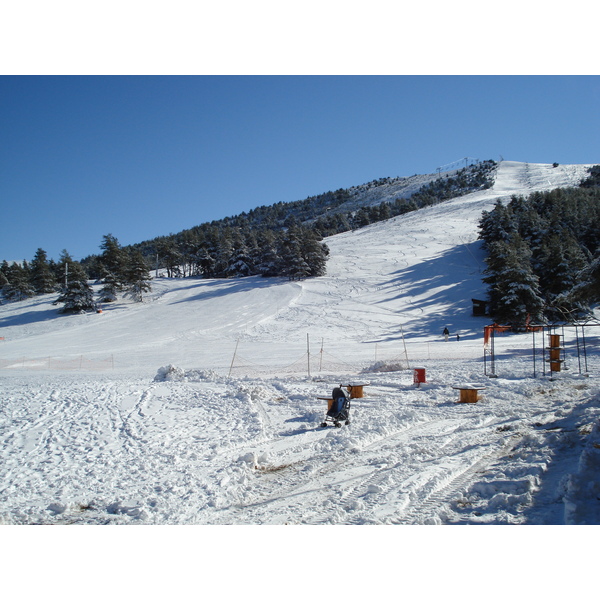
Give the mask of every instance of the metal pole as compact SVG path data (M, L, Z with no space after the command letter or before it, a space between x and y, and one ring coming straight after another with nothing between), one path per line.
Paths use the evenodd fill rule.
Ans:
M310 371L310 348L309 339L309 335L307 332L307 358L308 374L308 378L312 377L311 376Z
M536 378L536 357L535 336L535 327L532 327L532 340L533 358L533 362L534 378Z
M546 327L542 325L542 373L544 377L546 375L545 366L545 344L544 342L546 333L545 328Z
M581 375L581 365L580 348L579 343L578 326L579 325L575 324L576 342L578 365L579 374Z
M496 377L495 366L495 328L492 328L491 333L491 365L492 377Z
M562 347L562 352L561 352L565 370L569 370L566 364L566 346L565 329L564 322L561 326L562 336L562 341L561 339Z
M322 372L323 351L324 342L324 338L322 338L322 342L320 354L320 359L319 372Z
M228 376L230 377L236 356L239 343L239 338L238 338L231 363L229 372Z
M582 332L583 344L584 358L585 372L587 373L588 371L587 360L586 343L585 338L584 327L582 324Z
M405 338L403 332L403 328L401 324L400 323L400 328L403 342L404 350L407 362L407 369L411 368L410 367L409 364L409 360L407 350Z

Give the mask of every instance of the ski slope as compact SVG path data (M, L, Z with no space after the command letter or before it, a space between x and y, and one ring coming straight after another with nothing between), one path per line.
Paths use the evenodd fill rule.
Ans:
M477 226L483 210L491 210L498 199L579 183L589 165L547 165L500 162L494 187L325 240L331 250L326 276L299 282L253 278L229 280L154 279L152 292L141 305L125 301L103 306L102 314L60 315L51 295L0 307L0 524L262 525L581 524L600 524L599 334L592 327L586 333L588 363L581 373L573 333L566 331L567 369L551 379L532 364L532 335L506 335L496 338L497 378L486 377L483 361L483 327L489 321L471 314L471 298L486 298L481 276L484 266ZM353 399L350 426L321 428L328 396L337 384L366 383L364 398ZM478 404L458 404L458 384L485 385ZM427 381L418 387L413 384L413 367L426 368ZM440 334L446 325L452 333L447 343Z

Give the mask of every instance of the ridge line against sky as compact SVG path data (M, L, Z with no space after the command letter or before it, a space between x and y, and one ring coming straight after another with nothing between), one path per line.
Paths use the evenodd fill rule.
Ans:
M463 158L572 163L598 163L600 84L597 75L484 75L488 73L551 72L568 62L586 74L587 41L570 44L568 34L560 38L568 49L540 54L534 42L550 35L553 27L575 25L584 32L590 27L577 1L566 16L508 1L500 10L465 1L433 10L430 5L388 12L387 3L375 2L369 12L331 2L303 4L276 10L273 2L260 2L252 8L235 2L190 13L190 3L173 2L168 13L154 5L139 13L140 2L122 2L119 22L109 21L117 5L109 0L99 14L72 2L37 3L33 19L30 7L3 7L3 14L13 19L2 42L0 77L0 200L6 224L0 239L0 260L30 260L40 246L55 260L64 248L77 260L98 252L103 235L111 233L125 246L277 202L288 202L382 178L435 172L437 167ZM511 43L502 27L513 10ZM181 50L188 42L195 58ZM581 49L576 63L571 56Z

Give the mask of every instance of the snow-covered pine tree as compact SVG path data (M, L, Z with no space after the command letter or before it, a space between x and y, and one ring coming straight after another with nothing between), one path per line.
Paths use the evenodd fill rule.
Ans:
M159 256L160 264L166 269L168 278L180 276L180 268L183 258L174 238L161 238L156 245L156 250Z
M208 248L203 247L198 250L196 261L203 278L208 279L215 277L215 259L213 255Z
M569 300L579 305L584 310L591 304L600 302L600 249L591 263L584 268L578 275L578 282L571 291L569 295Z
M68 283L67 287L53 304L65 304L60 312L69 313L77 313L95 310L96 306L92 289L86 281L77 280L73 280Z
M258 242L253 254L254 258L254 263L259 274L264 277L274 277L280 275L280 258L278 250L278 241L272 230L265 230L259 234Z
M57 266L58 276L58 282L63 292L66 291L69 282L74 281L87 281L88 276L82 264L73 260L67 250L63 250L61 253L59 262Z
M2 270L0 270L0 302L4 295L4 291L6 287L7 287L9 283L7 278Z
M118 292L122 289L122 285L118 283L112 273L107 273L103 279L103 284L102 288L98 291L98 302L108 303L116 301L118 296Z
M252 261L249 250L241 237L236 236L230 257L228 266L226 270L227 277L245 277L254 274Z
M230 228L224 227L226 228L221 228L218 242L213 252L215 262L214 267L214 276L218 278L226 278L229 276L228 271L229 264L234 251Z
M571 301L568 294L580 281L580 274L587 265L587 263L579 245L569 230L565 229L559 233L553 233L545 236L537 253L537 259L535 271L539 278L541 293L547 305L547 315L552 321L567 320L577 317L577 312L581 307L580 303Z
M8 284L4 286L3 294L6 299L10 301L20 301L35 295L35 291L30 283L30 274L28 269L18 263L13 263L9 268L7 279L8 279Z
M538 278L534 273L531 267L531 252L528 246L519 235L515 234L510 242L498 241L490 244L489 249L487 276L483 280L490 285L490 310L494 316L500 323L512 325L517 328L524 326L529 316L534 321L541 319L543 314L544 301L541 295Z
M123 285L127 277L125 273L127 266L127 253L121 246L116 237L111 234L103 235L103 241L100 247L103 251L99 259L100 264L104 271L103 279L110 273L118 285Z
M482 216L479 223L480 233L479 237L484 240L486 245L496 241L508 241L517 230L512 214L512 210L504 205L498 199L492 211L483 211Z
M302 249L302 229L295 227L288 230L287 234L283 238L280 252L281 262L280 274L287 277L291 280L299 280L304 279L310 276L310 267L303 256Z
M309 268L309 277L317 277L326 274L326 264L329 253L329 247L320 241L319 237L315 235L312 231L305 229L302 239L302 255Z
M57 288L57 281L55 276L51 269L47 259L47 254L42 248L38 248L34 257L31 263L31 284L37 294L43 294L55 292Z
M125 273L125 295L130 297L137 302L142 302L144 293L150 292L152 288L150 282L152 278L149 273L150 269L143 256L140 251L134 249L131 253Z

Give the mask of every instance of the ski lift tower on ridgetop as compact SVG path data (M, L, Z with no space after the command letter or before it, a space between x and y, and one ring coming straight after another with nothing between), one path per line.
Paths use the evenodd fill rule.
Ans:
M465 168L471 164L479 164L480 160L476 158L469 157L465 157L456 161L437 167L436 171L437 171L439 177L441 177L441 172L449 171L457 169L461 167L463 160Z

